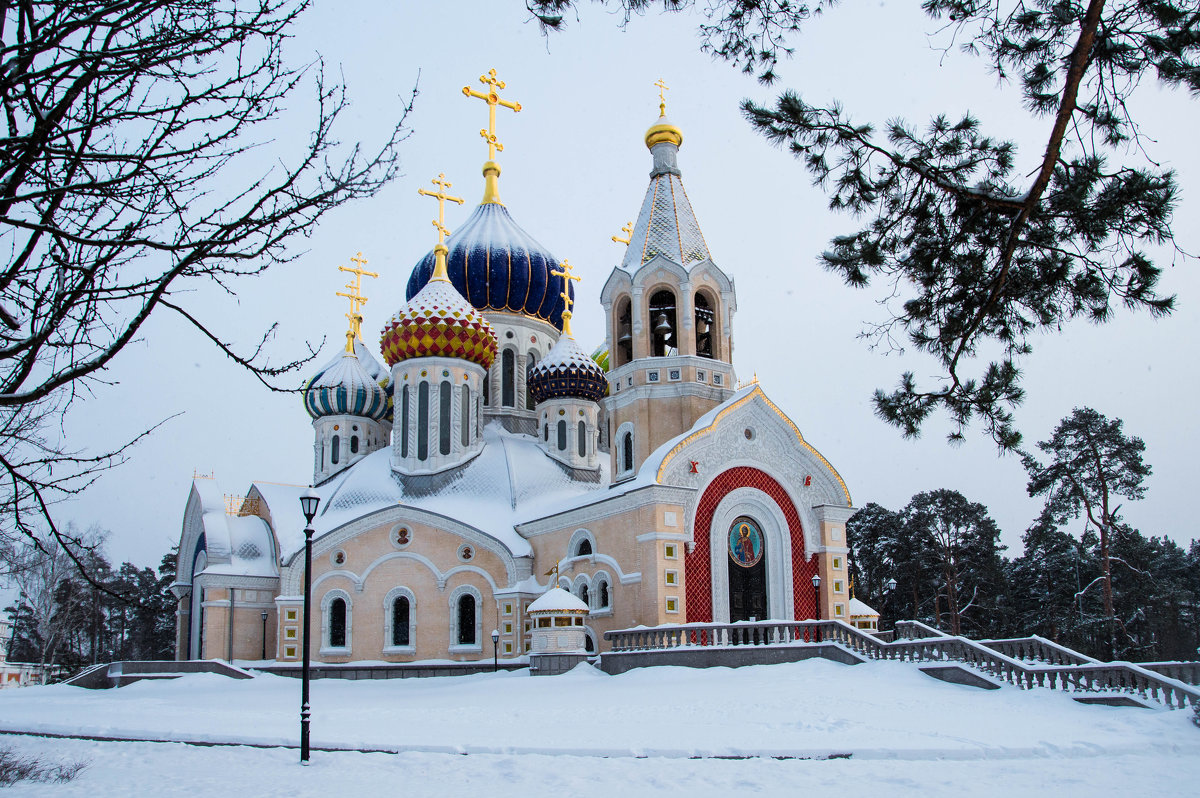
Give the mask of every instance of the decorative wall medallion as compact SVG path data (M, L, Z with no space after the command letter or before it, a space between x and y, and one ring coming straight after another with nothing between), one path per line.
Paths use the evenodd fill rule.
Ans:
M469 545L463 545L458 550L458 556L460 560L465 562L473 559L475 555L475 550L473 546Z
M738 566L748 568L754 566L761 560L763 551L763 543L762 534L755 524L748 519L742 518L734 522L729 534L729 548L730 556Z
M331 562L336 566L343 566L346 562L346 555L344 551L339 549L335 551L331 554Z
M412 532L410 528L406 526L398 526L392 532L391 540L393 545L399 549L406 548L412 541Z

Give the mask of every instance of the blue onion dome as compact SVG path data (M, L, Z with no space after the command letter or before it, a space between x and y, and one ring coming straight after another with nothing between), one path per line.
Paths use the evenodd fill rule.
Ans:
M577 398L597 402L603 397L608 387L607 380L602 369L579 345L569 334L564 334L542 360L535 365L529 376L529 387L536 405L554 398Z
M506 207L496 202L484 202L448 239L447 271L453 287L476 309L512 312L549 322L562 331L563 291L562 278L551 273L559 269L559 261L513 220ZM435 254L431 250L415 267L407 284L406 299L411 300L430 280L434 270ZM575 291L572 286L567 289L573 299Z
M351 415L380 420L385 419L389 411L388 395L385 389L366 369L352 349L348 348L334 361L312 378L304 388L304 402L306 410L312 418L336 415Z

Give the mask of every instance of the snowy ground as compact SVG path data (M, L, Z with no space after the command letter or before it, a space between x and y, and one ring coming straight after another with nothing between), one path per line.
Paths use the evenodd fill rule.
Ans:
M23 736L1 737L0 744L63 759L90 759L90 766L69 785L20 785L10 795L224 795L234 783L238 794L260 796L374 795L401 789L404 795L674 795L727 797L731 792L789 796L801 790L874 787L889 794L972 795L1193 795L1200 780L1200 731L1190 723L1190 712L1083 706L1052 690L980 690L937 682L905 663L875 662L853 667L812 660L795 664L727 669L653 668L611 677L585 667L561 677L530 678L523 672L429 679L362 682L323 680L313 683L313 743L315 747L379 749L396 753L318 752L302 771L294 749L61 740ZM296 745L299 681L266 675L245 682L198 674L167 682L142 682L121 690L89 691L61 686L0 692L0 729L267 745Z

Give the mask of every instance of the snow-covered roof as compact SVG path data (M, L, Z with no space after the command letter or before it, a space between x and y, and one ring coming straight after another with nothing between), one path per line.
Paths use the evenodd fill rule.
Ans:
M230 545L229 560L222 562L214 562L211 556L203 574L232 574L248 576L278 576L278 565L269 527L265 520L255 515L233 516L221 512L219 520L216 513L206 513L204 517L206 539L211 540L213 536L208 534L212 528L210 524L224 523Z
M608 470L607 456L602 456L600 483L581 482L545 454L533 437L506 431L499 423L492 423L484 428L484 447L480 454L463 467L431 477L403 478L391 471L391 449L377 450L314 490L322 497L313 526L318 537L343 525L384 508L402 505L437 513L469 525L502 543L514 556L528 556L533 552L528 542L514 530L516 524L582 505L606 485ZM280 547L280 556L285 559L304 548L304 520L298 499L304 487L255 483L254 487L265 500Z
M560 587L554 587L529 605L527 612L531 613L546 612L556 612L587 613L589 608L583 601Z
M864 617L868 616L875 617L879 617L879 613L864 602L856 598L851 598L849 604L849 613L850 617Z

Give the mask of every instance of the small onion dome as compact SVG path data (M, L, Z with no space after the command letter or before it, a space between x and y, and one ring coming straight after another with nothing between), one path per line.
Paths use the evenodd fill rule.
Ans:
M498 348L497 338L489 323L445 280L432 280L390 319L381 334L381 346L383 357L390 367L405 359L420 357L452 357L474 362L486 369L491 366Z
M608 385L604 372L570 335L564 334L542 360L535 365L529 375L529 387L536 405L550 399L571 397L597 402L605 395Z
M591 358L603 371L608 371L610 363L610 353L608 348L605 344L601 344L591 353Z
M385 418L389 411L387 392L367 371L353 352L347 351L335 362L312 378L304 389L304 402L306 410L312 418L336 415L349 415L381 420Z
M530 615L539 614L555 614L586 615L589 611L588 606L580 599L560 587L554 587L529 605L527 611Z
M512 312L549 322L562 331L563 279L550 273L560 268L559 261L515 222L504 205L492 202L479 205L472 214L447 240L447 274L455 289L476 309ZM407 284L406 297L411 300L431 279L435 266L435 252L431 251L415 267ZM567 289L573 298L573 286Z
M650 148L659 143L670 142L677 147L681 146L683 138L682 131L668 120L664 113L647 131L645 135L645 145Z

